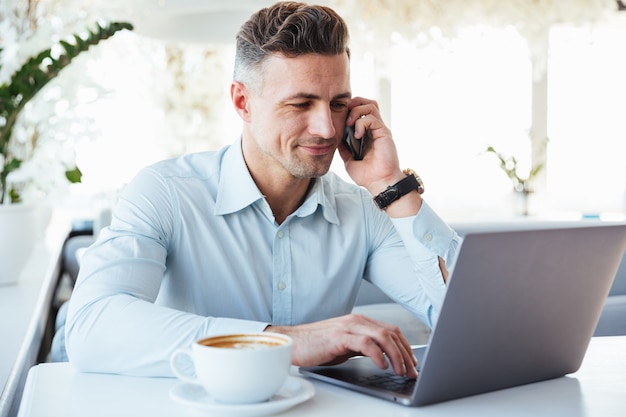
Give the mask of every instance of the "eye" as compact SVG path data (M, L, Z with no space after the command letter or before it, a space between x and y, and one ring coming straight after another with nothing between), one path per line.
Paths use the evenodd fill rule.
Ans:
M330 106L332 111L344 111L348 109L348 102L340 101L334 101L333 103L332 101Z
M311 102L310 101L306 101L304 102L296 102L289 104L293 107L299 109L307 109L311 106Z

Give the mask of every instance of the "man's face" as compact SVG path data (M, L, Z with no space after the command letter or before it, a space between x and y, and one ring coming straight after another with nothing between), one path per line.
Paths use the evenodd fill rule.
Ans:
M346 54L327 56L315 54L308 54L295 58L288 58L281 56L272 56L264 63L261 87L250 91L248 100L249 122L244 130L244 151L247 159L252 158L261 163L264 168L276 172L277 169L286 171L296 178L306 178L322 176L329 170L334 153L341 140L351 98L349 75L349 60Z

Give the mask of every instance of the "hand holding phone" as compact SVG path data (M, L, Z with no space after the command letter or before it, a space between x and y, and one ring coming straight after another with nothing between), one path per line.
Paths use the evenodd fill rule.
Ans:
M354 160L362 160L364 152L365 146L365 133L361 139L356 139L354 136L354 126L346 126L343 139L344 142L350 151Z

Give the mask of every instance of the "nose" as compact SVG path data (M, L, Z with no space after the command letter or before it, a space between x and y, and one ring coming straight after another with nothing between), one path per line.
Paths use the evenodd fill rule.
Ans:
M311 114L309 121L309 129L311 134L315 137L321 137L327 139L334 138L336 132L333 121L332 113L330 107L318 106Z

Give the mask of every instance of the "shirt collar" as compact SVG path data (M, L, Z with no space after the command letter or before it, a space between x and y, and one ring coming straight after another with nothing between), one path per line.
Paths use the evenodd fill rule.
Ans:
M240 139L226 150L221 163L218 190L216 198L215 215L223 215L236 212L262 199L263 196L253 180L244 161Z
M223 215L236 212L265 198L251 177L244 159L241 146L241 140L238 140L226 151L221 162L219 182L214 215ZM299 217L305 217L311 215L321 206L324 217L330 223L339 224L335 201L330 183L324 177L313 179L313 183L303 204L293 213Z
M324 218L330 223L339 224L339 221L337 213L336 204L331 187L328 181L325 180L327 173L324 177L313 179L313 183L304 202L298 210L296 210L295 214L300 217L305 217L314 213L318 207L321 207Z

